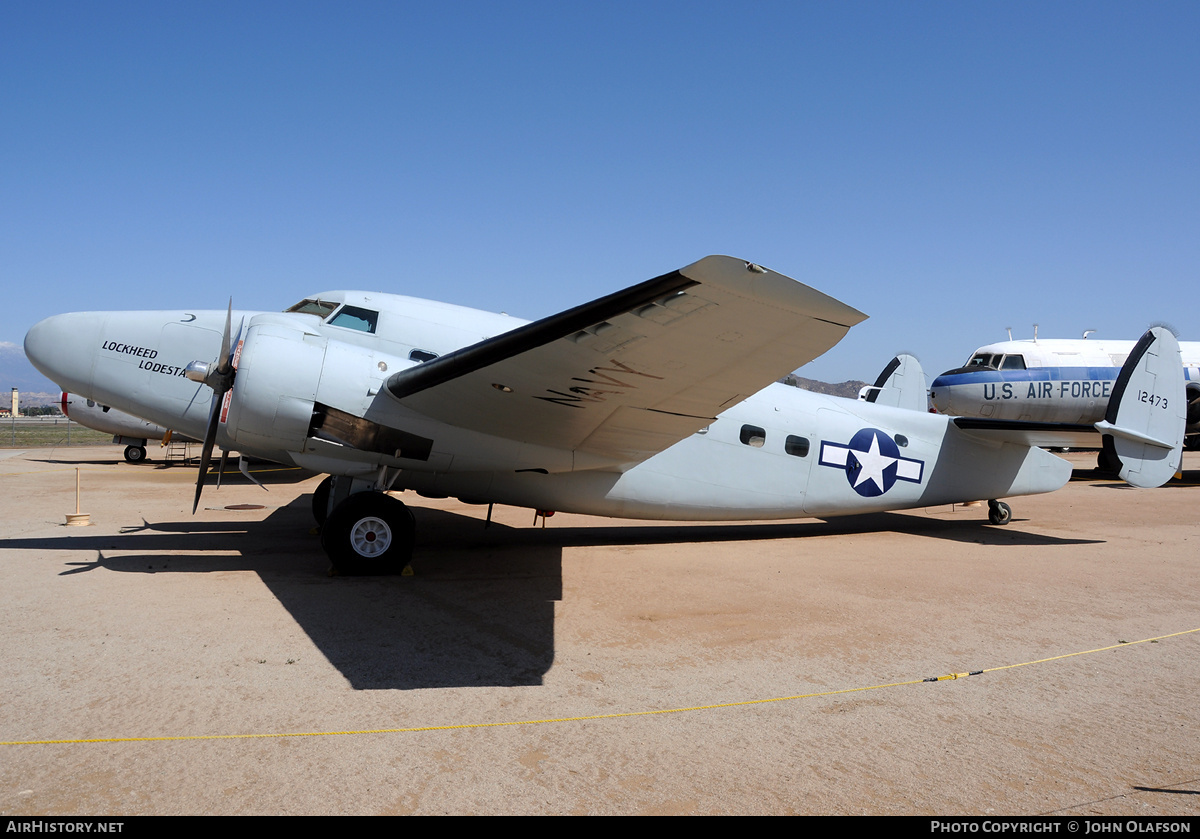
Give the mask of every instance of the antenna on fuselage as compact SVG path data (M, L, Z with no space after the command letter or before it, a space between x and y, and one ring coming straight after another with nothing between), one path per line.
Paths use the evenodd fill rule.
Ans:
M1012 326L1007 326L1006 329L1008 337L1008 341L1010 342L1013 340L1012 335Z
M1038 337L1038 324L1034 322L1033 326L1034 330L1033 340L1036 344Z
M1082 337L1085 341L1090 334L1097 332L1093 329L1086 329L1083 333Z

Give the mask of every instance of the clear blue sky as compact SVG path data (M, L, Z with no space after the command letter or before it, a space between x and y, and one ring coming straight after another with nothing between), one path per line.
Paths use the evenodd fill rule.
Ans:
M45 315L74 310L191 307L278 310L320 289L369 287L538 318L718 252L744 257L795 277L872 315L831 352L800 372L824 380L871 379L896 350L913 351L932 374L961 363L975 346L1039 324L1042 337L1072 337L1091 327L1102 337L1136 337L1150 322L1170 321L1185 339L1200 339L1194 300L1200 274L1200 13L1199 2L990 2L518 3L85 3L13 1L0 4L0 340L20 344L28 327Z

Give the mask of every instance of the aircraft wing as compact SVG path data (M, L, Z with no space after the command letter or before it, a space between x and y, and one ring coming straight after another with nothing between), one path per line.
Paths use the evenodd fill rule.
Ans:
M578 468L592 454L597 462L620 463L642 461L710 423L717 414L827 351L866 315L791 278L727 256L711 256L671 273L464 348L390 377L386 389L407 407L450 424L506 438L576 451Z

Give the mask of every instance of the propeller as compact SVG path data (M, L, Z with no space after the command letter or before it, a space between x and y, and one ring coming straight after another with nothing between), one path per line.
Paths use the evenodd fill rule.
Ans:
M193 514L196 512L203 488L204 480L210 465L220 418L221 409L225 394L232 388L236 372L233 365L231 332L232 300L230 300L220 351L215 362L209 363L194 361L188 364L185 369L185 376L191 380L208 385L214 392L210 417L203 443L199 472L193 506Z

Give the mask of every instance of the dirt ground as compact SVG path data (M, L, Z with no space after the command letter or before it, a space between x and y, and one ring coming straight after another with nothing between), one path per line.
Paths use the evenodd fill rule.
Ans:
M647 524L560 514L534 528L531 510L499 508L485 531L485 508L406 495L420 527L412 577L329 577L308 506L317 479L294 470L261 472L269 493L236 476L207 489L198 515L190 515L193 469L122 463L120 447L0 451L0 812L6 815L534 813L657 814L712 813L1190 815L1200 810L1200 526L1200 470L1160 490L1136 490L1092 474L1093 455L1072 454L1077 479L1057 494L1011 500L1015 520L1005 528L986 525L986 507L950 507L822 521L721 525ZM75 506L75 466L91 527L63 526ZM981 674L933 683L920 679L981 670Z

